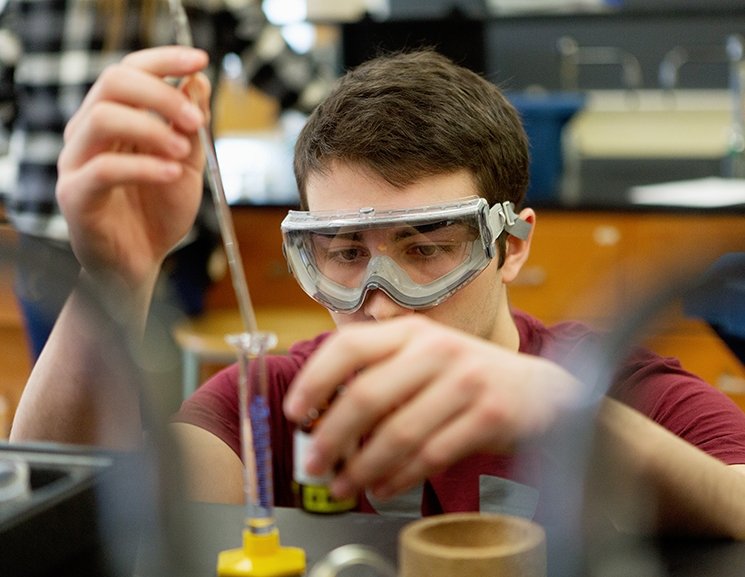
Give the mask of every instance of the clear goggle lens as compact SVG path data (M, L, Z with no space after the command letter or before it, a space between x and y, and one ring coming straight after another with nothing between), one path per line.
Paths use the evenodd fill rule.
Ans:
M490 208L483 198L472 197L443 205L391 210L362 209L354 212L316 213L292 210L282 224L285 254L291 270L304 290L313 298L331 310L342 312L353 312L359 308L369 290L382 289L401 306L418 309L435 306L466 284L487 266L496 253L495 240L506 229L513 234L527 236L529 225L515 216L510 202Z

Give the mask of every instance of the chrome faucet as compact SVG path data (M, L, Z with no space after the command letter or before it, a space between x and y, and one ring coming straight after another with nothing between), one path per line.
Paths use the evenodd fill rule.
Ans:
M724 45L714 45L690 47L676 46L667 52L660 63L658 72L660 86L669 93L669 98L673 99L673 90L679 85L679 76L681 68L689 63L704 64L725 63L728 67L728 87L731 97L732 116L730 126L727 154L723 168L723 175L727 177L745 178L745 42L741 35L733 34L728 36Z
M673 90L679 85L680 69L689 64L712 64L723 63L727 61L727 54L726 49L719 45L685 46L676 46L668 51L664 56L659 65L658 77L660 86L666 90Z
M557 41L557 49L560 55L560 83L563 90L574 91L579 90L579 70L581 66L590 65L617 65L621 67L622 73L621 83L623 87L629 90L636 90L642 87L643 81L642 69L638 60L632 53L615 46L580 46L574 37L568 36L562 36Z

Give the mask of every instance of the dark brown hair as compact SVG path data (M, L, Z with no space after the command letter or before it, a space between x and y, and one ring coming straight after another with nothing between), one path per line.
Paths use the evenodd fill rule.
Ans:
M294 169L303 208L307 208L306 185L309 174L327 172L334 161L360 164L372 170L394 186L403 187L427 176L450 173L466 169L473 175L480 194L492 204L508 200L520 206L528 184L528 142L518 114L496 85L477 74L456 64L434 51L426 49L413 52L399 52L378 57L361 65L340 78L329 95L311 114L296 143Z

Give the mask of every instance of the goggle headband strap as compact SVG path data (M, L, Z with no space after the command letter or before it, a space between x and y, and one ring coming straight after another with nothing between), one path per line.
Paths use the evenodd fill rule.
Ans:
M514 203L507 201L504 202L495 204L488 212L488 221L482 224L481 228L483 232L482 237L483 246L490 259L496 257L496 240L503 231L523 240L527 240L530 233L531 224L521 219L514 211Z

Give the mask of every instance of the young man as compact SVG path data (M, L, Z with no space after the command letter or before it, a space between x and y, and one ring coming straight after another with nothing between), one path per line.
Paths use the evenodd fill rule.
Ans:
M342 389L318 427L305 464L313 474L331 470L345 457L332 485L337 497L359 492L362 511L391 508L405 515L460 510L504 510L498 495L519 494L519 509L530 516L538 505L535 490L514 480L514 448L549 431L560 416L582 398L582 387L562 365L572 368L595 336L574 322L549 329L527 315L510 310L506 288L526 261L536 217L531 209L518 210L527 184L528 146L517 115L493 84L431 52L381 58L347 74L310 119L297 143L295 169L305 211L291 214L283 224L287 257L302 288L330 309L339 331L296 346L287 356L269 358L276 502L291 504L292 428ZM198 205L203 164L196 131L203 121L208 85L198 73L207 62L199 50L168 47L131 54L119 65L105 71L66 130L66 146L60 158L58 195L86 278L116 288L116 302L136 324L143 322L161 261L189 227ZM640 351L622 367L611 397L603 402L596 424L619 469L654 493L658 503L657 528L745 538L745 416L720 393L668 361ZM137 443L138 432L102 438L95 422L125 426L137 416L137 399L86 367L102 346L82 320L84 302L73 294L26 389L12 431L13 439L52 439L78 442ZM185 450L193 496L205 500L240 501L244 497L238 448L237 369L231 367L200 388L175 417L173 427ZM92 392L103 399L96 422L87 413ZM162 81L165 76L193 76L180 90ZM201 112L185 95L200 94Z

